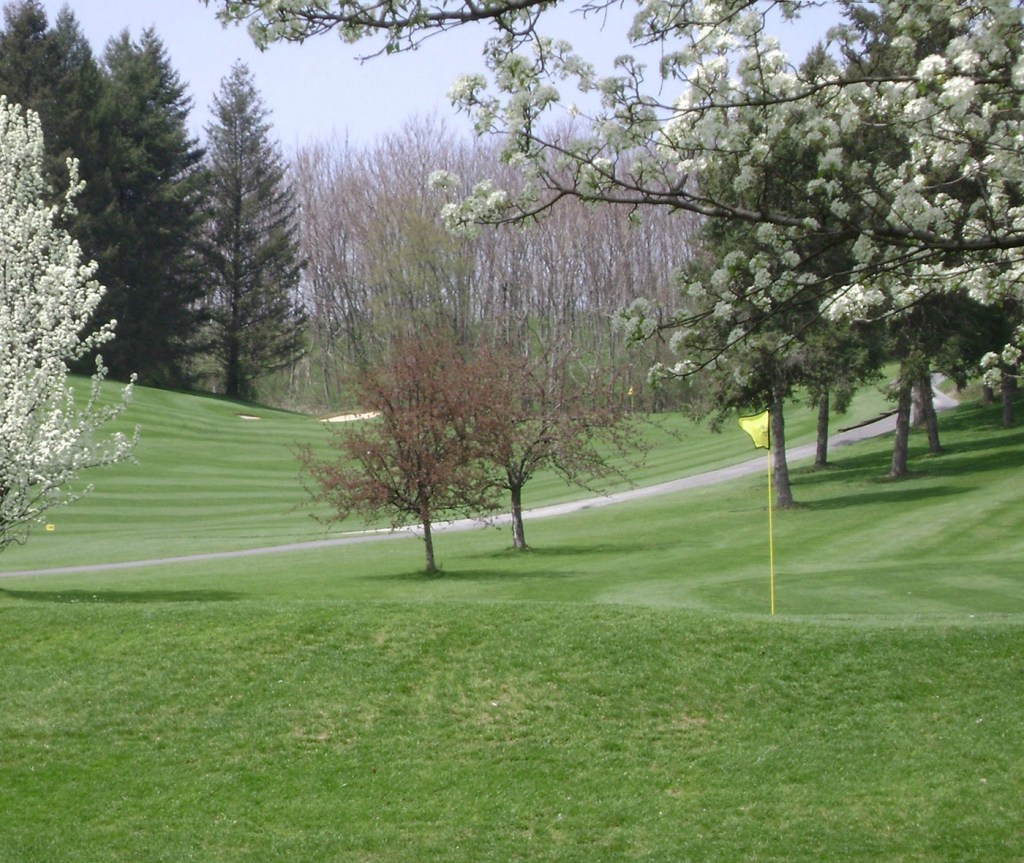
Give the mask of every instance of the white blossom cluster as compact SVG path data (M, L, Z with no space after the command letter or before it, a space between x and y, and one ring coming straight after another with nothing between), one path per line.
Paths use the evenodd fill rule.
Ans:
M1024 274L1024 158L1024 32L1020 3L1012 0L910 2L887 0L870 5L904 31L892 42L898 55L892 72L875 80L852 80L836 63L812 73L797 68L766 30L764 13L770 4L725 0L644 2L633 32L664 34L675 50L664 65L684 86L653 132L648 118L628 126L633 139L613 123L633 104L647 106L630 80L602 84L607 106L600 149L590 140L577 153L587 164L574 191L591 199L665 201L714 216L723 215L759 224L756 236L766 253L739 262L725 258L707 283L713 304L722 305L725 285L743 284L744 290L731 292L745 303L763 303L796 285L821 283L832 274L818 271L801 255L801 240L813 233L850 238L854 257L852 269L822 307L834 318L898 313L934 291L961 290L984 303L1019 294ZM743 206L762 181L765 159L793 139L819 152L817 174L805 184L802 211L753 212ZM606 167L624 146L641 146L660 162L661 170L648 175L668 181L640 186L632 176L618 182ZM700 179L717 173L724 159L733 162L731 186L710 200L684 194ZM957 34L935 54L914 60L919 35L942 31L949 24ZM894 152L887 154L850 145L863 130L882 130ZM853 31L839 26L832 37L839 43L853 43ZM787 4L796 13L802 3Z
M68 363L85 357L113 336L113 322L90 331L90 321L104 291L94 278L95 264L83 264L79 247L61 226L61 207L46 204L46 185L43 173L43 139L38 116L12 106L0 95L0 548L25 537L29 525L54 505L68 502L84 492L72 492L67 485L84 468L128 459L134 441L119 432L100 441L94 433L101 424L121 413L130 395L130 385L114 405L100 406L100 390L105 371L99 359L86 405L76 404L73 388L67 383ZM72 178L64 209L79 187L76 164L68 163Z
M250 21L267 38L293 38L336 26L346 38L361 39L372 31L370 16L387 38L447 28L486 15L501 21L485 51L491 80L477 74L460 79L451 94L455 104L475 118L477 131L505 134L507 158L525 167L527 194L509 194L485 183L445 212L451 224L498 221L537 213L563 195L629 206L658 204L755 225L763 253L743 262L725 260L706 282L710 304L728 303L727 296L766 307L782 293L808 285L834 284L822 307L835 318L897 314L929 294L957 290L985 303L1024 298L1024 15L1021 0L638 0L629 36L637 52L617 58L614 73L602 77L567 44L541 35L547 5L495 0L483 5L460 0L399 0L384 7L355 0L222 0L222 17ZM797 19L803 11L824 6L833 9L837 23L829 32L826 61L810 64L788 56L771 30L773 18ZM794 142L816 155L816 169L787 204L756 205L765 163ZM577 103L563 104L559 87L570 80L580 93L598 93L601 102L572 141L544 128L542 119L579 114ZM846 57L871 55L853 20L859 10L886 23L885 63L863 74ZM810 237L849 244L853 259L846 273L827 272L804 253ZM642 59L650 47L657 49L656 75ZM705 180L726 175L730 182L709 192ZM593 7L580 0L562 0L579 11Z
M1000 352L990 351L983 356L980 363L983 382L988 386L994 388L999 387L1003 382L1004 376L1019 377L1021 372L1021 360L1024 354L1024 326L1019 326L1013 336L1013 341L1005 345Z
M784 257L805 228L855 233L858 271L830 302L833 313L863 314L868 300L906 307L923 291L965 286L976 298L990 298L1014 290L1021 274L1022 210L1013 191L1021 189L1022 93L1021 9L1007 0L978 4L941 0L928 3L874 3L909 33L931 31L939 23L954 22L965 29L939 53L914 64L909 60L915 40L906 34L895 41L907 54L904 67L893 72L889 80L851 81L832 69L817 77L799 75L770 38L763 35L759 10L752 5L728 26L721 24L738 4L709 2L690 16L691 26L679 34L690 46L692 72L658 143L664 159L674 159L677 176L701 177L712 173L725 154L736 160L735 200L759 180L762 162L783 136L802 138L820 151L818 175L806 185L807 198L831 218L830 224L797 224L784 213L762 214L769 228L759 236ZM880 153L857 153L849 145L851 131L888 129L895 146L906 146L907 157L895 164ZM934 266L944 251L961 254L951 280L950 265ZM752 272L752 286L767 274Z

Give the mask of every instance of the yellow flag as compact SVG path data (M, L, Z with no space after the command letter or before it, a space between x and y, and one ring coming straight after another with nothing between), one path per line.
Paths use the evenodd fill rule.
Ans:
M760 414L753 416L745 416L739 418L739 424L742 429L749 434L756 448L763 448L768 449L770 445L769 426L769 411L766 410Z

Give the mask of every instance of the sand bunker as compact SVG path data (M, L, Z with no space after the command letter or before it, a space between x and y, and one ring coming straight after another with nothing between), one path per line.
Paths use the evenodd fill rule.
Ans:
M373 418L380 415L378 412L367 412L365 413L355 413L341 414L325 418L321 421L332 423L350 422L355 421Z

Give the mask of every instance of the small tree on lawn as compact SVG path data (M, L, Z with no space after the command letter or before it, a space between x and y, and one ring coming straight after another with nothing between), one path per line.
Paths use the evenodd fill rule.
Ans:
M100 440L97 428L123 411L130 395L130 386L123 389L120 400L104 407L100 402L105 369L98 357L89 398L83 408L75 405L74 390L67 384L68 364L87 356L112 337L114 321L90 330L90 321L104 290L94 278L95 263L83 264L79 246L60 224L79 188L76 163L69 162L71 182L63 207L48 205L49 194L44 177L44 141L37 114L12 106L0 95L0 549L26 539L30 525L51 507L75 500L82 492L72 492L66 485L84 468L128 459L134 442L118 432Z
M333 512L329 520L338 521L358 512L371 519L387 514L396 528L412 517L422 526L427 573L436 572L431 526L439 517L474 516L496 509L496 493L490 466L484 459L476 434L480 390L474 369L450 342L441 338L422 337L398 343L390 361L357 377L357 389L362 407L380 415L373 420L336 431L330 445L339 455L323 459L307 447L300 450L300 461L314 501L327 504Z
M622 457L641 448L631 416L613 402L608 404L595 380L581 367L575 367L570 355L553 353L530 356L501 345L481 348L474 363L477 368L476 383L481 389L480 403L490 400L491 408L481 412L478 426L486 453L499 471L498 486L509 493L514 548L527 549L523 519L523 487L541 469L554 470L570 483L587 487L594 480L619 471L609 459L612 454Z

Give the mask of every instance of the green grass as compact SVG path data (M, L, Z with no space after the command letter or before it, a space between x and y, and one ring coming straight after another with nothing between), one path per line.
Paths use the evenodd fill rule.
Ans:
M574 604L267 602L167 595L99 604L22 604L3 608L2 685L2 861L473 861L851 861L1018 860L1021 852L1021 635L1017 626L860 628L769 623L674 611Z
M1024 856L1021 712L1024 708L1024 536L1019 529L1024 430L997 428L997 411L968 405L942 417L944 454L930 458L915 435L910 480L887 480L888 439L837 450L832 468L794 470L798 509L774 514L778 616L768 616L767 526L764 477L528 523L532 552L514 553L506 530L492 529L438 536L442 576L424 577L420 541L410 538L262 556L0 580L0 861L466 861L1020 861ZM221 550L324 534L297 505L291 442L322 432L305 417L267 412L259 422L238 420L238 404L140 392L140 465L97 475L97 494L53 519L59 528L4 556L4 568L153 556L156 551ZM650 481L726 459L742 440L681 427L648 469ZM218 505L202 497L230 474L260 493ZM546 478L534 504L566 493ZM789 425L795 439L810 433L811 420L799 415ZM134 511L135 530L110 522ZM136 497L116 501L130 479Z
M149 559L193 553L217 552L322 539L367 527L359 518L329 528L316 519L298 477L297 447L302 444L323 445L329 433L315 418L226 400L138 387L120 428L141 428L135 463L91 472L81 480L95 486L93 493L71 507L51 511L47 519L55 528L51 533L36 528L28 545L6 549L0 560L0 571ZM755 455L741 431L733 427L717 435L676 415L657 416L645 429L653 447L643 466L628 469L633 483L644 485L742 461ZM589 491L567 485L550 472L539 476L525 488L525 503L529 508L591 495ZM813 440L814 418L810 411L794 409L788 426L791 442ZM858 419L877 413L884 405L878 393L867 391L849 415ZM604 490L626 488L623 481L608 481ZM851 420L837 417L836 426Z
M727 485L591 510L558 519L528 521L527 532L533 551L514 553L507 528L489 528L467 534L442 534L436 538L443 578L423 578L421 543L415 538L229 560L203 561L28 580L35 590L55 596L118 596L125 583L138 591L202 592L211 585L241 596L285 601L295 598L408 601L547 601L669 606L718 613L762 614L768 607L768 538L764 477L757 475ZM997 429L994 410L968 406L942 419L945 454L928 457L921 434L913 437L912 464L916 475L904 481L887 480L888 437L835 451L833 467L819 472L806 465L794 468L793 480L799 508L775 514L774 537L777 611L781 614L819 617L920 615L960 620L974 616L1024 613L1024 582L1012 562L1024 559L1024 536L1019 529L1019 491L1024 461L1024 431ZM188 526L186 537L163 536L161 549L173 554L238 547L247 536L252 544L272 543L277 535L258 534L263 498L255 514L246 515L247 529L225 541L214 511ZM81 533L61 521L55 534L39 534L4 561L10 572L47 557L52 542L54 564L93 563L67 536ZM150 549L126 534L126 546L103 546L114 531L91 522L97 548L113 559L147 559ZM304 510L290 513L298 538L324 535ZM278 485L294 494L291 465L283 458ZM60 514L69 518L102 500L99 489L95 497ZM184 519L189 511L187 497L174 504ZM150 518L147 532L160 533L159 518ZM2 586L16 590L23 579L7 578ZM151 505L164 511L164 491ZM307 420L288 416L287 429ZM729 436L704 434L717 445Z
M94 492L71 507L51 511L47 518L56 528L51 534L36 529L28 545L4 553L3 567L12 568L22 561L33 567L65 564L71 561L107 562L213 550L224 550L310 538L323 532L302 508L304 495L297 478L296 445L322 439L323 426L312 418L214 398L206 398L140 387L119 426L125 429L138 425L142 434L135 455L138 462L90 472L82 479L96 486ZM241 415L258 416L258 420L243 419Z

